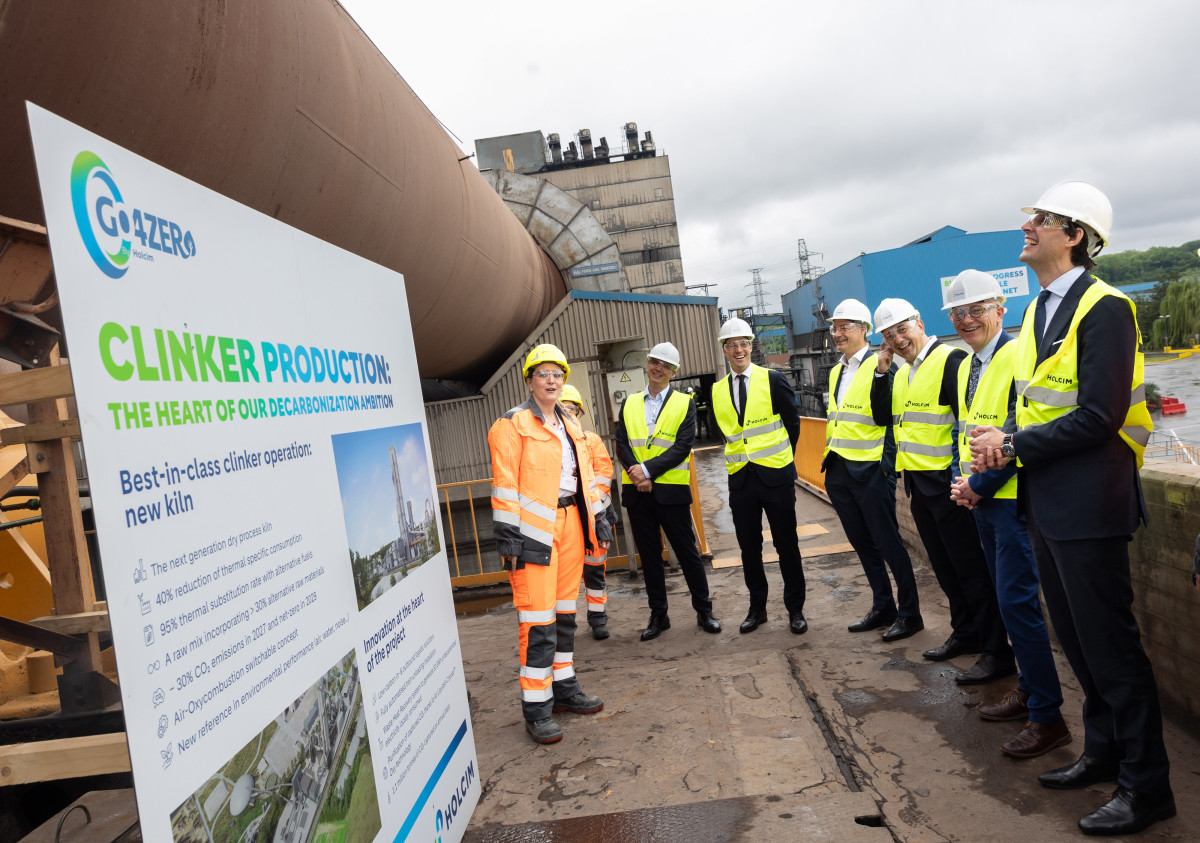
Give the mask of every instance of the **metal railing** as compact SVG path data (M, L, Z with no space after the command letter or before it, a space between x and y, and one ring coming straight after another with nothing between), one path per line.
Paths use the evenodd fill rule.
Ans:
M490 499L492 481L490 477L477 480L464 481L437 485L443 511L452 588L467 587L506 582L508 577L499 554L494 545ZM700 553L705 556L709 553L700 503L694 453L691 457L692 516ZM638 563L637 554L622 553L621 530L614 528L614 537L605 565L606 570L622 567L635 571ZM460 543L455 525L464 523L469 517L470 533ZM483 486L482 494L475 496L473 486ZM614 491L620 486L619 476L613 480ZM664 541L664 561L669 552ZM481 520L485 522L481 537ZM618 513L623 522L624 513Z

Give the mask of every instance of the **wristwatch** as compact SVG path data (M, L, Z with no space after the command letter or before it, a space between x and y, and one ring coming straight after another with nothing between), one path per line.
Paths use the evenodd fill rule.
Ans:
M1006 458L1011 458L1015 457L1015 448L1013 444L1013 434L1005 434L1002 443L1000 450L1001 454Z

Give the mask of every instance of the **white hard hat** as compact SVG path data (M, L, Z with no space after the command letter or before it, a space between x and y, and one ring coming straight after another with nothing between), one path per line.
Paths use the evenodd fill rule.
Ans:
M991 274L973 269L968 269L959 273L949 284L947 294L947 304L941 309L948 311L959 305L982 302L997 298L1002 304L1006 299L998 282Z
M729 319L722 325L717 339L722 343L729 339L741 337L752 339L754 338L754 334L749 323L742 319L735 317Z
M874 318L877 332L881 332L893 326L914 318L920 318L920 314L914 306L906 300L897 298L884 298L875 310Z
M835 320L842 319L865 324L868 332L872 332L872 318L869 310L866 305L855 299L846 299L839 303L828 320L831 324Z
M1032 214L1039 210L1055 213L1069 218L1085 227L1089 236L1089 255L1094 257L1107 245L1113 221L1113 209L1108 199L1096 186L1080 181L1064 181L1046 190L1034 205L1022 208L1023 213Z
M670 342L664 342L656 345L651 349L647 356L667 363L677 368L680 366L680 354L676 347Z

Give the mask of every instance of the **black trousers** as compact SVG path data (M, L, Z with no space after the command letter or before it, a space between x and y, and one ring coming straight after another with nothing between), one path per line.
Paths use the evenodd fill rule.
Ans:
M712 606L704 566L698 551L691 520L689 504L663 504L654 499L653 493L629 492L630 487L623 487L623 494L641 563L651 614L657 616L667 616L668 605L660 530L665 534L679 562L691 595L692 606L697 611L711 611Z
M779 564L784 583L784 604L789 613L802 612L807 592L796 530L795 488L792 482L770 487L747 467L743 472L750 472L739 488L730 487L730 506L740 550L744 577L750 596L751 610L765 609L768 597L768 585L763 562L763 541L762 516L765 511L779 559Z
M839 517L848 540L857 553L872 590L872 608L883 612L897 608L901 617L920 617L919 600L910 557L899 534L895 511L894 489L877 464L860 480L852 476L843 459L832 454L827 463L825 482L826 491ZM889 567L896 582L896 599L894 599L888 575Z
M944 494L926 496L915 483L911 485L910 510L936 577L949 602L952 636L972 648L1011 662L1013 654L1000 613L994 584L991 578L973 514L950 498L948 485Z
M1063 541L1045 539L1030 508L1025 508L1030 540L1050 618L1063 650L1086 695L1083 708L1085 739L1083 753L1102 761L1120 761L1119 784L1135 791L1156 792L1169 787L1169 763L1162 735L1162 718L1152 666L1141 644L1140 631L1132 611L1133 594L1128 557L1129 536Z

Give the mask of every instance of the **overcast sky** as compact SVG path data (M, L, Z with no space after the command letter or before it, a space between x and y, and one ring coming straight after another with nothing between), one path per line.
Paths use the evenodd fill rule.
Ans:
M687 284L709 284L724 308L751 303L749 268L761 266L772 305L797 280L797 238L804 238L816 264L832 269L861 253L897 247L948 224L973 232L1018 228L1021 209L1057 180L1090 180L1109 195L1116 212L1109 252L1177 244L1200 237L1200 6L1193 2L900 2L785 3L775 2L533 3L462 2L403 4L390 0L342 0L343 4L435 115L474 153L474 139L537 130L571 139L583 127L618 151L628 120L652 131L660 154L669 154Z

